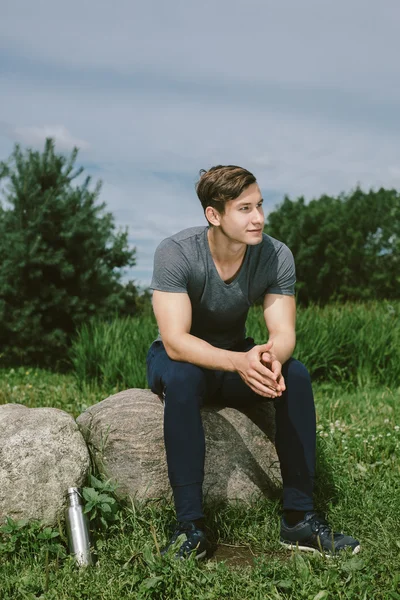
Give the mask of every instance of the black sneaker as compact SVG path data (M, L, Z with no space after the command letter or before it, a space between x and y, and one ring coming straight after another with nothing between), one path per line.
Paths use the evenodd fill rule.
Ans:
M283 545L291 549L296 549L317 552L321 554L335 554L340 551L348 548L352 548L352 554L357 554L360 550L360 544L358 540L340 533L334 533L324 519L319 518L315 512L308 512L305 516L304 520L292 527L287 525L283 518L281 522L280 541Z
M204 531L196 526L196 522L189 521L185 522L178 522L177 526L167 546L160 551L162 556L168 553L170 549L177 545L177 551L175 554L175 558L180 559L185 559L194 554L196 560L204 558L206 556L208 543Z

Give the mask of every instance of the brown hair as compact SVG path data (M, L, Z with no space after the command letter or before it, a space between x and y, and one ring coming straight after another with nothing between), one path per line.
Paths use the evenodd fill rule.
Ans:
M252 184L257 182L254 175L244 168L232 165L223 166L219 165L211 168L207 171L202 168L199 173L200 177L196 184L196 191L202 205L204 212L208 206L215 208L220 214L224 214L225 210L225 203L230 200L233 200L240 196L243 191Z

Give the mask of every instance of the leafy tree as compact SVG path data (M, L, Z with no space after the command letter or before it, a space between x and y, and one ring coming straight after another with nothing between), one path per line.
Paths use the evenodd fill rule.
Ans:
M329 301L362 300L400 298L400 195L394 190L384 190L364 192L359 188L347 195L343 194L336 198L325 195L306 204L303 197L293 201L286 197L281 205L267 216L266 232L287 244L293 252L296 262L298 299L302 303L316 302L323 304Z
M138 288L134 281L131 280L124 284L121 294L124 301L124 307L118 310L118 317L126 317L128 316L133 317L139 314L153 315L151 299L152 297L149 287L142 290Z
M125 309L124 288L121 283L121 268L135 265L135 249L128 249L128 230L116 232L112 213L104 212L105 203L97 204L102 182L90 189L91 177L86 177L80 185L75 181L83 172L83 168L75 168L78 149L74 149L69 157L55 153L54 141L48 138L43 153L29 149L24 152L16 145L8 161L0 163L0 177L3 181L3 198L0 204L0 341L1 361L4 365L14 363L53 365L62 363L72 335L78 326L93 316L106 318L113 312Z

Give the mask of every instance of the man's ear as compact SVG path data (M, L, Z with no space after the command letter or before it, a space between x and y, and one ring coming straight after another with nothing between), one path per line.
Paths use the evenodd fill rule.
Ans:
M220 215L218 211L214 208L210 206L207 206L205 211L205 215L207 219L211 224L215 226L219 226L220 224Z

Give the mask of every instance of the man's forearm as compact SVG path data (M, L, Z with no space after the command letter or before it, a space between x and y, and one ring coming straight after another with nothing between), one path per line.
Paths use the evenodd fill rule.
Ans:
M269 339L273 342L272 350L271 351L276 357L279 362L283 364L291 357L295 347L296 343L296 336L295 332L281 332L274 334L270 335Z
M233 372L236 371L235 362L239 353L217 348L205 341L188 333L180 336L178 341L175 341L172 346L164 342L165 349L169 357L173 360L187 362L207 369L229 371Z

